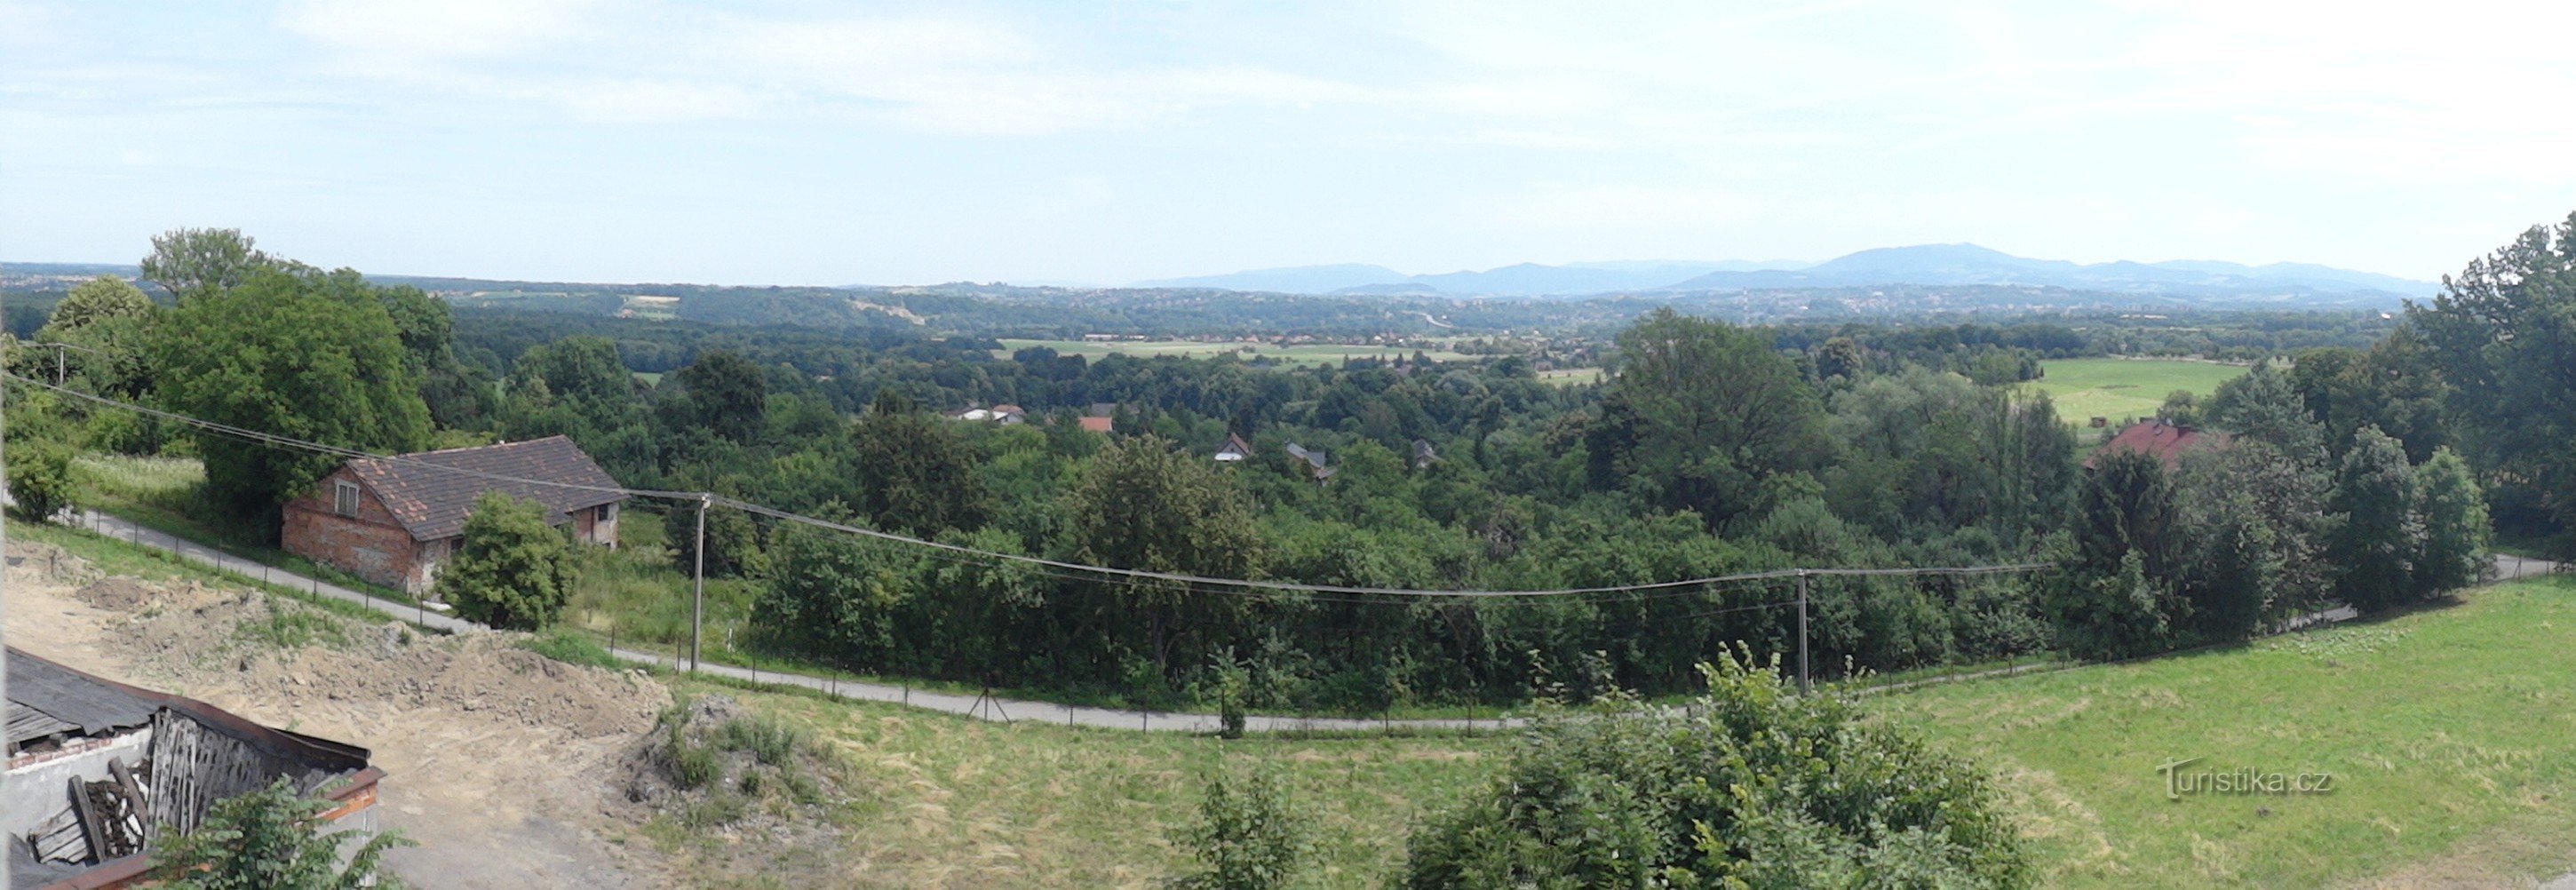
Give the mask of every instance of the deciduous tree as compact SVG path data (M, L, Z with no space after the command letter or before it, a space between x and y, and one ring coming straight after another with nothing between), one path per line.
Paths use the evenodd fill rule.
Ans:
M574 578L572 545L566 532L547 524L547 508L537 501L517 499L496 490L479 496L465 524L460 549L442 568L434 589L464 617L500 628L535 630L551 625L569 597Z

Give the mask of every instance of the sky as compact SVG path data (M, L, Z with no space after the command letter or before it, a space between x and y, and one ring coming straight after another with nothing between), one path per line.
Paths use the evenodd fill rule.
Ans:
M2576 207L2574 3L2161 0L2109 2L1251 2L623 3L600 0L297 0L275 3L0 0L0 260L132 263L154 233L181 226L239 227L277 254L366 272L550 280L784 284L1125 281L1289 265L1360 262L1425 274L1529 262L1826 258L1869 247L1960 241L2050 259L2301 261L2431 280Z

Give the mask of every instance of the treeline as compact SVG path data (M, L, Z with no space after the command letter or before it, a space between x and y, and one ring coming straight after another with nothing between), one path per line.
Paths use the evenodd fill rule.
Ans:
M2339 601L2369 610L2416 601L2475 579L2486 540L2482 483L2534 527L2565 528L2573 504L2545 493L2576 470L2526 452L2554 429L2497 406L2568 398L2527 328L2557 316L2532 259L2421 310L2375 345L2295 351L2185 408L2228 442L2173 459L2083 449L2046 400L2019 386L2048 358L2092 353L2102 342L2084 323L1750 329L1658 309L1616 335L1613 379L1599 386L1548 386L1518 356L1448 364L1417 358L1280 369L1224 358L1086 358L968 338L528 314L456 314L422 292L262 256L238 233L197 231L158 238L144 276L176 299L170 308L111 278L68 295L37 339L66 343L71 386L240 426L378 451L568 434L629 487L710 491L783 509L993 551L1157 572L1369 588L1472 590L1611 588L1799 566L1882 567L2054 562L2062 571L2005 579L1817 579L1811 592L1811 661L1828 673L2008 657L2051 648L2109 656L2235 639ZM718 508L709 515L705 566L758 587L753 637L775 653L846 669L954 678L1167 704L1199 697L1217 677L1242 675L1255 705L1359 709L1399 702L1512 702L1546 686L1576 696L1689 689L1708 654L1738 643L1765 657L1799 645L1786 584L1622 591L1544 599L1411 598L1205 587L1006 563L854 538ZM303 492L333 461L142 423L127 413L41 399L11 415L11 471L72 447L205 456L211 497L272 529L276 503ZM1023 424L951 420L940 411L1018 405ZM52 357L20 349L12 367L38 376ZM1247 461L1213 459L1234 434L1250 443ZM678 535L674 566L695 565L694 542ZM1109 434L1077 422L1105 414Z

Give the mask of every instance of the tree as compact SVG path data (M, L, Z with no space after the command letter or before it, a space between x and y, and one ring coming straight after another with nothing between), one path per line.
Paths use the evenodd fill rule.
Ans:
M2207 406L2206 419L2214 425L2248 438L2270 444L2284 453L2306 462L2321 462L2327 457L2324 428L2312 417L2292 378L2264 361L2245 374L2220 384Z
M1237 775L1219 773L1208 778L1198 821L1176 835L1176 843L1192 851L1202 870L1171 880L1167 885L1175 890L1271 890L1291 886L1311 852L1308 822L1295 812L1280 782L1269 773L1256 770Z
M2527 487L2557 521L2563 548L2576 549L2576 506L2576 364L2566 360L2576 353L2576 213L2557 227L2533 227L2513 243L2470 264L2458 277L2446 277L2444 289L2429 305L2410 305L2407 320L2423 337L2428 367L2439 380L2460 451L2485 478Z
M760 368L733 352L716 350L701 355L697 361L681 369L678 375L692 407L695 422L727 438L742 442L757 438L764 429L767 383Z
M219 300L186 300L155 333L151 349L162 402L175 412L237 427L371 452L410 452L425 446L432 426L397 332L373 288L353 269L329 273L262 269ZM210 496L237 515L273 529L278 505L304 493L341 462L338 457L275 448L211 432L198 433Z
M75 286L55 308L46 325L35 334L39 342L68 344L75 347L65 358L72 377L85 382L92 392L122 398L138 398L150 390L151 376L144 352L159 308L141 291L118 277L103 275ZM42 374L53 368L25 368L20 372Z
M2329 553L2340 572L2338 588L2349 604L2365 613L2399 605L2420 598L2416 560L2423 550L2424 530L2419 514L2416 476L2401 447L2374 427L2364 427L2356 436L2341 465L2331 510L2343 517Z
M2482 492L2463 459L2445 447L2416 468L2419 510L2424 531L2422 552L2416 563L2419 594L2430 597L2475 583L2485 576L2489 565L2488 542L2490 533L2488 512Z
M49 439L29 438L7 442L5 470L11 513L25 520L37 522L49 521L54 515L70 505L75 488L69 469L73 450L68 444Z
M152 877L171 890L351 890L379 886L382 856L392 848L415 845L395 831L368 837L365 832L335 831L321 818L334 804L298 793L291 779L282 776L263 789L215 803L195 831L181 836L164 831L152 854ZM365 838L342 867L340 851L346 840Z
M516 376L524 380L542 380L553 395L562 398L614 403L630 402L634 396L635 378L620 360L615 342L600 336L582 335L563 338L552 343L534 347L521 354L513 366Z
M1597 488L1629 487L1667 508L1695 510L1712 525L1769 506L1774 478L1815 467L1831 445L1823 433L1821 406L1792 361L1773 350L1762 335L1721 322L1684 316L1664 307L1648 314L1618 336L1622 368L1586 438L1591 484Z
M2154 455L2131 449L2099 451L2080 491L2074 536L2079 567L2096 576L2115 571L2123 558L2135 552L2148 575L2163 577L2173 550L2170 538L2173 507L2172 485L2160 460Z
M110 318L124 318L148 315L155 308L151 299L138 288L117 276L103 274L75 286L56 304L39 336L42 340L46 335L63 336L95 322Z
M141 277L160 286L183 304L194 298L221 296L248 282L259 272L277 266L277 260L254 248L255 240L234 229L205 229L181 228L152 237L152 252L140 261Z
M551 625L570 596L575 573L571 543L566 533L546 523L548 508L536 501L516 499L504 492L490 491L478 496L464 526L461 546L440 571L434 590L463 617L499 628L535 630Z
M1063 507L1064 549L1080 562L1111 567L1228 578L1252 578L1267 562L1254 518L1233 487L1233 480L1204 458L1176 449L1170 440L1150 435L1118 441L1102 449L1065 497ZM1175 658L1182 638L1193 633L1222 636L1236 630L1242 618L1243 598L1195 591L1176 583L1119 584L1116 598L1144 616L1151 660L1168 674L1173 664L1198 661Z
M794 652L817 656L839 667L879 671L891 667L896 648L895 622L908 588L889 555L846 533L799 525L784 533L770 555L777 570L770 573L754 606L754 621L772 641Z
M1709 688L1692 707L1543 717L1515 739L1503 772L1459 806L1413 832L1396 885L1409 888L1636 887L2019 887L2029 880L2016 832L2005 813L1995 779L1970 762L1940 752L1899 727L1868 719L1848 692L1793 695L1775 668L1733 656L1703 669Z
M2070 571L2057 575L2043 595L2062 647L2081 658L2116 659L2161 651L2170 645L2172 593L2147 573L2141 554L2134 550L2123 553L2109 572Z
M881 391L871 409L851 429L860 507L878 526L924 536L946 529L971 530L984 522L991 503L978 473L976 452L947 422L913 408L909 401L889 390Z

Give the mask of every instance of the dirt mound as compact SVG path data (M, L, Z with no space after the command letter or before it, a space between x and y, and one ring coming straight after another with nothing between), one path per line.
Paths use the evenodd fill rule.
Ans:
M710 694L663 712L653 730L631 747L620 765L625 799L638 822L664 814L691 828L727 837L757 836L772 841L822 840L833 832L828 822L807 811L842 798L850 775L836 754L792 724L752 712L729 697Z
M6 542L5 557L9 581L78 584L97 579L101 574L87 560L69 553L58 546L46 543L13 539Z
M617 671L567 664L519 647L514 634L472 633L446 638L393 621L372 625L260 592L232 593L191 586L166 590L127 579L111 579L82 590L98 606L135 612L115 633L129 652L183 679L221 673L225 682L282 701L317 695L331 701L379 701L405 708L441 708L496 716L528 726L563 729L579 739L640 732L654 726L654 716L669 705L669 692L639 671Z
M131 577L112 577L83 586L73 592L74 597L99 608L124 611L136 611L158 594L158 588Z

